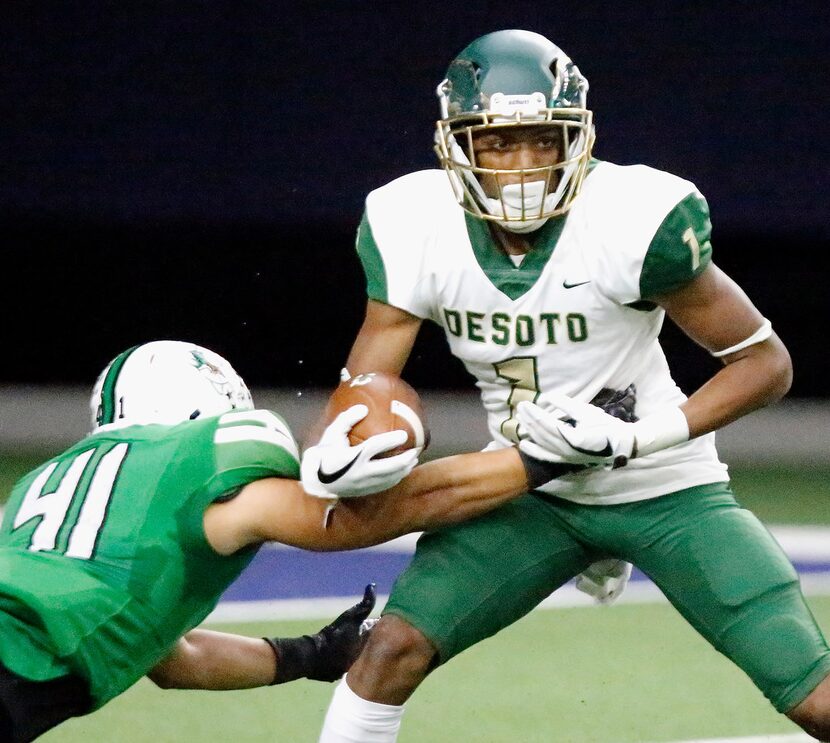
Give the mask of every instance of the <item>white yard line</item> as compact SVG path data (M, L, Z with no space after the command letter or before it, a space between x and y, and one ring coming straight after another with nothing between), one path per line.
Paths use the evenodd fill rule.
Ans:
M813 562L830 560L830 527L823 526L779 525L767 525L770 530L790 558L796 561ZM414 552L416 542L421 533L411 533L373 547L366 548L366 550L409 554ZM271 549L293 549L277 543L269 543Z
M830 527L822 526L778 525L769 525L768 528L790 558L797 562L818 562L830 560Z
M817 740L806 734L802 733L796 733L794 734L781 734L741 737L706 739L701 739L678 741L675 743L810 743Z
M361 596L354 596L301 599L285 599L250 601L224 601L207 617L206 622L214 623L328 618L334 616L360 600ZM608 608L597 607L589 596L577 590L572 584L568 584L540 603L536 610L550 610L583 607ZM638 581L629 584L616 604L623 605L659 603L667 602L665 597L653 583L646 581ZM830 596L830 573L818 573L801 576L802 588L806 596ZM388 595L378 595L376 612L378 614L388 599Z
M328 618L349 607L362 597L356 596L223 602L205 620L213 623ZM805 563L830 561L830 528L809 526L770 526L771 531L791 559ZM569 583L538 605L537 610L595 606L592 599ZM656 586L649 581L637 581L630 584L617 602L622 605L664 602L665 598ZM801 579L804 594L811 596L830 595L830 572L804 573ZM397 553L413 553L418 534L410 534L369 549ZM384 605L389 596L380 595L377 602L378 610ZM271 544L272 549L291 549L278 544ZM749 743L753 743L753 739L746 739Z
M332 597L305 599L286 599L243 601L229 601L221 602L206 619L206 623L248 622L265 621L319 619L329 618L337 615L360 600L362 596L355 595L350 597ZM377 596L377 611L386 603L388 596Z

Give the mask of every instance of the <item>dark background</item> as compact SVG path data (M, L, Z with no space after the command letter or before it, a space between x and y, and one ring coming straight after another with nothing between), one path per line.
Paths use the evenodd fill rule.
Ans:
M0 215L3 238L0 383L88 383L113 355L132 344L163 337L195 340L225 354L252 385L303 387L332 386L363 315L363 279L351 246L366 192L410 170L433 167L432 128L439 111L434 91L450 59L473 38L498 28L523 27L545 34L568 53L588 78L598 137L596 156L624 164L642 162L693 179L711 203L716 261L745 288L792 350L796 372L792 396L823 397L830 374L825 327L830 313L826 274L830 186L828 106L830 3L730 2L512 2L424 3L341 2L323 3L7 3L2 33ZM427 328L405 374L420 388L469 386L469 378L443 347L441 333ZM680 385L689 391L717 367L707 355L667 328L664 340Z

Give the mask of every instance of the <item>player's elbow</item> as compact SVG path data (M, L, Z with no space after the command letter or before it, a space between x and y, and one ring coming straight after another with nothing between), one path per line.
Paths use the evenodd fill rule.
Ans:
M169 674L164 668L154 668L147 674L147 678L151 681L158 687L165 690L179 688L173 675Z
M765 342L751 347L733 361L745 366L748 381L754 392L755 405L761 407L776 402L787 394L792 384L793 376L793 370L791 358L785 346L777 337L773 336Z
M216 688L211 682L210 673L205 669L198 666L186 666L182 664L170 665L165 664L148 672L147 677L158 687L165 690L176 689L206 690Z
M179 640L169 655L156 664L146 675L156 686L162 689L178 689L187 688L192 689L203 688L201 675L202 676L204 664L200 658L198 644L189 640L190 634L179 639Z
M777 378L778 382L775 393L776 393L778 399L782 398L788 393L791 388L793 379L793 372L792 365L790 362L786 367L786 369L782 369L780 374Z
M789 353L780 341L774 351L767 360L768 366L768 374L770 402L776 401L784 397L789 391L791 387L793 379L793 370L792 361Z

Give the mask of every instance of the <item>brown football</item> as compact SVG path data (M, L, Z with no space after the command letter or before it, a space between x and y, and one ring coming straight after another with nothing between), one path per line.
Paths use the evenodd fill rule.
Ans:
M429 433L419 395L410 385L398 377L378 372L357 375L339 385L330 397L326 410L325 421L330 422L340 413L356 404L365 404L369 409L368 415L353 427L349 436L352 445L358 444L373 435L399 429L405 430L408 435L407 441L400 446L379 456L388 457L418 446L425 448L429 442Z

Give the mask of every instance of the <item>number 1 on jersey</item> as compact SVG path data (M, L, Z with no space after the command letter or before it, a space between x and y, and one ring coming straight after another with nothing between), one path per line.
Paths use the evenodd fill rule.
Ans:
M536 357L513 357L494 364L495 371L498 377L505 379L510 383L511 389L507 399L507 403L510 409L510 417L503 422L500 427L501 433L507 438L515 443L519 443L518 420L515 416L515 409L520 401L535 401L539 393Z
M692 270L695 271L700 267L700 245L692 227L688 227L685 231L682 236L683 241L687 244L691 252L692 264Z

